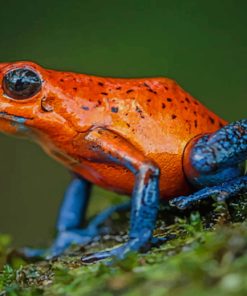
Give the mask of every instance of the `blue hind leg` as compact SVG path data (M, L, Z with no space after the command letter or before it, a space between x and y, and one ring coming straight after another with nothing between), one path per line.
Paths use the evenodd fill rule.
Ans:
M242 119L242 120L234 122L224 127L218 131L210 135L205 135L197 139L188 145L185 151L184 171L188 180L197 187L206 187L189 196L183 196L173 199L170 204L181 209L184 209L193 205L214 195L220 199L227 199L247 192L247 176L244 176L244 162L247 158L247 119Z
M226 182L218 186L208 187L204 188L189 196L181 196L170 201L170 205L175 206L180 209L185 209L190 207L200 202L209 198L212 198L212 195L216 197L218 201L221 201L226 200L232 197L234 197L240 194L245 194L247 191L247 176L243 176L236 179L231 180L233 181Z

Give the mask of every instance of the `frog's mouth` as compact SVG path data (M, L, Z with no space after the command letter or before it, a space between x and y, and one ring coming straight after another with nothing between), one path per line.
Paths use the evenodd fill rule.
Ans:
M29 130L29 129L25 124L27 120L31 120L34 118L30 118L19 116L13 115L3 111L1 112L0 113L0 119L6 122L8 124L6 125L2 125L2 123L0 128L3 133L11 134L22 135L26 134Z
M27 121L25 120L30 120L34 118L31 118L25 117L13 115L6 112L0 112L0 118L2 118L16 123L23 124Z

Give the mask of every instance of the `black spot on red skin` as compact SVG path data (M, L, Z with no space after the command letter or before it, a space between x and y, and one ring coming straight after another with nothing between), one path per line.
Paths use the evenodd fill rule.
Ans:
M90 110L89 109L89 107L87 106L82 106L81 108L86 111Z
M193 112L195 116L197 116L197 112L195 111Z
M213 124L215 123L215 120L211 117L209 115L209 119L212 125Z
M105 92L101 92L102 95L107 95L109 94Z
M64 82L64 79L60 79L60 82Z
M157 94L157 92L150 88L149 87L148 91L154 94Z
M166 107L165 103L162 103L162 109L165 109Z
M99 106L100 105L103 103L99 100L97 101Z
M179 102L183 104L185 102L182 100Z
M144 86L148 88L148 91L154 94L157 94L157 92L152 89L147 83L143 83Z
M172 119L176 119L178 117L174 114L170 117L172 117Z
M125 92L128 94L134 91L133 89L130 89Z
M147 102L150 103L151 101L151 99L147 99Z
M111 107L111 112L116 113L118 113L118 107Z
M196 127L197 129L198 124L196 119L194 122L195 129Z
M166 90L170 90L169 89L166 85L165 88Z
M99 87L100 86L104 86L104 83L102 82L98 82Z
M222 128L224 127L224 124L220 122L219 123L219 127Z
M188 103L190 103L189 97L188 99L186 96L185 101Z
M123 88L120 86L115 88L118 90L121 90Z
M188 110L188 107L184 107L185 110Z
M169 102L172 102L172 98L167 98L168 103Z
M73 87L73 90L76 91L77 91L77 87Z
M130 124L128 123L126 123L129 128L130 126Z
M194 101L195 106L196 105L198 105L200 104L196 101Z

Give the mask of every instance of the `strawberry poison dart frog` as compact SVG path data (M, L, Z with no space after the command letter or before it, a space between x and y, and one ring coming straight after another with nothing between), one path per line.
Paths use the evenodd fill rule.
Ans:
M109 250L99 252L84 258L85 261L102 259L113 256L122 259L128 251L138 251L166 239L151 236L155 227L158 208L160 199L169 200L171 205L183 209L209 198L213 195L223 200L247 192L247 178L244 165L247 158L247 119L236 121L230 124L213 113L179 86L175 81L164 77L133 79L107 78L67 72L48 70L32 62L0 63L0 130L5 133L30 138L41 146L47 153L60 162L72 172L73 178L65 194L57 222L57 236L52 245L46 252L51 257L59 255L73 243L81 245L88 243L98 235L100 224L114 211L121 208L127 208L128 204L113 207L104 211L91 221L83 230L80 225L85 217L92 184L123 194L131 195L129 240L125 244ZM26 249L26 253L30 256L40 255L43 251Z

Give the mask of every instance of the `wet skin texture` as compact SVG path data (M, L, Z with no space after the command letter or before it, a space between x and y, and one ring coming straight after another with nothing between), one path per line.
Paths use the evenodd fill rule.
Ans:
M65 194L58 219L57 226L58 235L53 244L47 251L24 249L27 256L45 255L51 257L59 255L73 243L86 244L99 235L99 227L114 211L131 209L129 240L126 244L111 250L100 252L84 258L85 262L102 259L112 256L123 258L127 252L144 250L168 239L153 238L152 234L155 224L160 199L169 200L172 205L182 209L188 208L196 203L215 195L220 199L225 199L247 191L247 178L244 174L243 164L247 157L247 119L228 124L204 106L184 90L173 80L166 78L121 79L90 76L81 74L48 70L30 62L0 63L0 130L5 133L30 138L39 144L49 154L69 169L73 174L73 178ZM91 183L112 191L132 195L131 203L116 206L106 210L89 223L87 228L81 229L90 196Z

